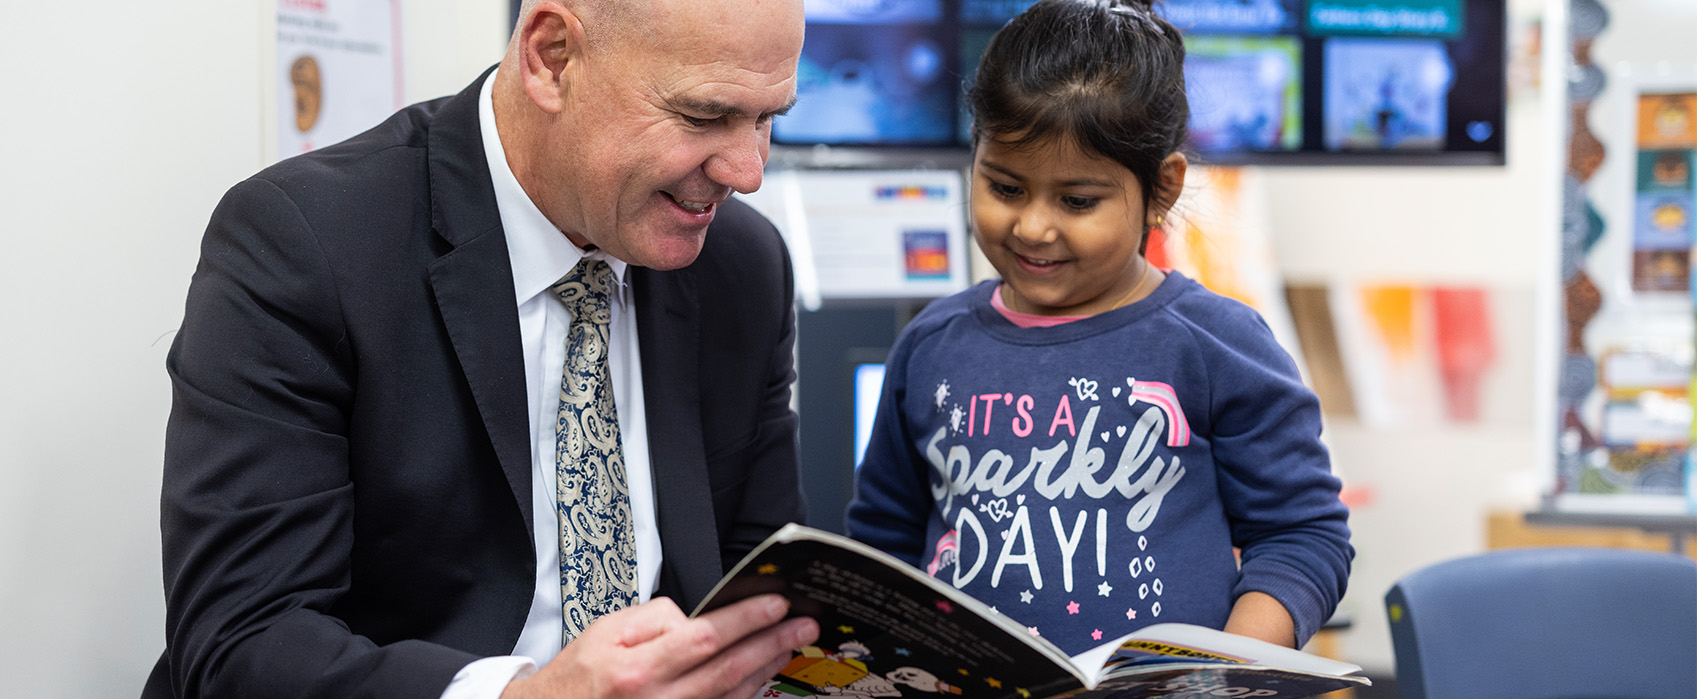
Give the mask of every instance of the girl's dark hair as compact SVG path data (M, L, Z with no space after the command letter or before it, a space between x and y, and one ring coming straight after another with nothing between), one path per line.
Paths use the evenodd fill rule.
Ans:
M1187 135L1188 108L1183 71L1185 48L1179 31L1153 11L1151 0L1040 0L994 35L982 58L968 99L973 120L973 143L987 136L1015 146L1039 143L1060 136L1123 165L1138 178L1145 202L1156 201L1171 206L1166 192L1156 192L1164 159L1181 148Z

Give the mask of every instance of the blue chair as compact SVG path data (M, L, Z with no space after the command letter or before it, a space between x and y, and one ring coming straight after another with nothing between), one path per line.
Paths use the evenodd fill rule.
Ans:
M1385 596L1395 656L1397 689L1402 699L1697 699L1697 562L1682 556L1630 550L1579 548L1534 548L1499 551L1437 563L1408 575L1396 583Z

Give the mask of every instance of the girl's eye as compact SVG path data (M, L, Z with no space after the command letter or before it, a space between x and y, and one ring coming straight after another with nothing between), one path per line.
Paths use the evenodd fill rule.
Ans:
M1067 196L1062 198L1063 204L1069 208L1078 211L1086 211L1095 207L1099 200L1095 198L1079 196Z
M1005 184L992 180L988 180L988 188L991 193L1003 198L1011 198L1019 196L1023 191L1018 186Z

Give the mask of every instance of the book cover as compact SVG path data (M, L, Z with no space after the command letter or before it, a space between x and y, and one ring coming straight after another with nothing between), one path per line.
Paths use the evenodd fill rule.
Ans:
M1355 666L1202 627L1177 624L1155 625L1072 658L1009 618L891 556L844 537L793 524L778 531L731 570L695 611L697 615L754 595L779 592L791 600L791 615L816 618L821 632L816 644L797 651L789 664L765 686L759 696L774 699L803 697L888 698L949 697L996 699L1141 699L1233 696L1278 699L1305 697L1368 682L1352 675Z

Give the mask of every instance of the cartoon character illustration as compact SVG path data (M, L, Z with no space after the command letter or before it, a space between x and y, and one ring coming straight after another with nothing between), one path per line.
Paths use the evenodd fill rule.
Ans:
M905 666L894 669L888 673L888 679L895 683L911 687L925 692L953 694L958 695L962 693L962 689L942 681L934 675L924 670L909 666Z
M896 685L887 679L876 674L868 674L844 687L832 686L823 687L819 690L825 695L847 699L866 699L897 698L902 696L901 692Z
M822 691L828 687L846 687L868 675L865 664L852 658L844 660L815 646L805 646L799 652L778 674Z
M865 670L865 663L871 659L871 649L864 644L854 640L850 640L839 644L837 653L831 656L840 661L855 661L858 666Z

